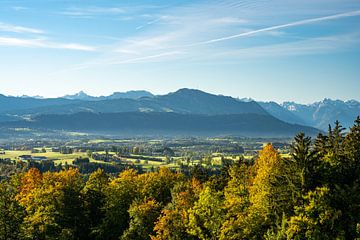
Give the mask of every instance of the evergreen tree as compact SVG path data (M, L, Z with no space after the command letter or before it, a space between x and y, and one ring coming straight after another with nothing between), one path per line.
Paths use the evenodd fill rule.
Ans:
M316 179L319 165L316 156L316 152L311 149L311 137L306 137L304 133L301 133L295 136L294 142L291 146L291 156L294 163L294 174L299 174L300 180L300 184L301 194L306 194L306 192L316 186Z

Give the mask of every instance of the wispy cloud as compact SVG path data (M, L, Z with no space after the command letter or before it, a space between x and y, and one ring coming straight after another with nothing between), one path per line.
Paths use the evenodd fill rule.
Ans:
M0 31L6 32L21 33L26 33L39 34L44 33L44 31L40 29L33 28L8 24L0 22Z
M91 46L73 43L63 43L51 42L47 40L44 38L39 38L27 39L23 38L5 37L1 37L0 35L0 45L5 46L25 47L28 48L40 48L61 49L75 50L82 51L96 51L96 48Z
M112 65L131 64L144 63L155 62L164 61L168 60L174 56L180 56L186 54L185 52L177 51L171 51L167 52L164 52L152 55L150 55L138 57L129 58L121 60L119 59L97 59L97 60L86 63L80 64L75 65L69 68L54 72L49 75L56 75L60 73L75 71L86 69L93 67L95 67L101 65Z
M160 21L166 17L160 17L156 19L151 21L146 22L144 25L139 25L141 26L136 27L136 30L139 30L150 25L152 25Z
M27 7L19 6L15 6L11 7L13 10L18 11L23 11L29 9Z
M60 12L60 14L69 16L78 17L90 17L95 15L99 15L112 14L110 15L118 14L122 14L126 12L124 8L114 7L87 7L85 8L69 8L64 11Z

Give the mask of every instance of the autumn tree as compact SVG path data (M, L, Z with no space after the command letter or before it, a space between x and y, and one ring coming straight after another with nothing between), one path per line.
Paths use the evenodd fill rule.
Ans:
M282 218L283 213L287 214L291 212L294 201L292 192L289 188L289 182L287 178L288 174L286 166L286 162L274 148L271 144L267 144L260 152L254 167L255 176L253 180L252 184L249 188L249 197L250 205L245 216L241 222L240 226L242 230L242 239L258 239L262 238L269 228L275 227L275 223Z
M167 168L162 167L156 172L152 172L139 175L137 179L139 186L139 193L142 198L148 198L155 199L159 203L165 205L171 201L171 190L174 186L177 181L183 177L181 174L173 173Z
M80 192L82 188L82 180L78 170L74 169L67 170L57 173L49 173L42 174L36 169L31 169L22 177L20 190L16 198L21 206L25 208L27 214L24 220L23 228L25 237L33 239L75 239L85 237L84 228L85 224L84 213L80 196Z
M156 223L154 228L155 234L150 238L153 240L170 240L195 239L197 238L191 235L187 232L187 226L189 222L189 214L188 210L192 208L197 200L202 189L202 184L196 179L194 178L190 180L180 181L176 184L172 190L172 201L162 210L161 214Z
M236 164L234 164L228 169L229 173L229 180L227 185L224 190L224 207L226 211L225 221L222 224L220 238L225 240L230 239L240 239L242 234L242 229L241 224L248 208L250 204L249 199L249 187L251 183L251 168L242 159Z

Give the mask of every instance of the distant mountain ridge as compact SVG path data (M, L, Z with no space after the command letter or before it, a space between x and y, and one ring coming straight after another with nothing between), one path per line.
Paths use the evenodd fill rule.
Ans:
M112 99L121 99L125 98L130 99L138 99L144 97L153 97L155 96L151 93L147 91L141 90L131 90L133 91L121 92L115 92L110 95L106 96L98 96L100 97L91 96L87 94L83 91L81 91L75 94L71 95L67 95L63 96L63 98L73 100L95 101L107 100Z
M2 113L14 111L27 109L40 107L51 106L63 105L77 102L77 101L61 98L52 98L42 99L30 97L17 97L1 95L0 93L0 113Z
M150 92L141 90L124 92L115 92L108 96L103 96L97 97L91 96L82 91L73 95L67 95L61 98L46 98L22 96L23 97L16 97L0 95L0 122L15 121L21 119L33 119L40 115L58 114L75 114L80 112L99 113L126 113L131 112L154 113L169 113L207 115L255 114L259 115L270 115L284 122L300 125L305 125L324 130L336 120L340 121L344 127L348 127L352 125L354 120L360 113L360 103L355 100L346 101L326 99L322 101L306 105L293 102L286 102L279 104L275 102L257 102L249 98L240 99L227 96L211 94L199 90L183 88L177 91L163 95L154 95Z
M307 125L313 126L322 129L326 129L329 123L333 123L338 119L342 125L347 128L353 125L353 122L356 117L360 115L360 102L353 100L346 101L338 100L333 100L325 98L323 101L316 102L312 104L305 105L292 102L285 102L281 105L290 112L299 118L304 120Z
M164 95L160 95L152 97L142 97L137 99L125 98L120 98L92 101L64 99L71 102L64 104L49 106L48 105L12 111L6 111L6 113L21 115L57 114L69 114L79 112L108 113L121 112L173 112L185 114L207 114L211 115L226 114L241 114L245 113L268 114L259 104L253 101L251 102L242 102L230 97L215 95L192 89L180 89L178 91Z

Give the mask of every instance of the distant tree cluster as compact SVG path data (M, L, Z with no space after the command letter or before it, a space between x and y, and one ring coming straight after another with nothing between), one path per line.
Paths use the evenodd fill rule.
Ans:
M162 167L158 171L140 174L133 170L125 170L116 178L109 177L103 170L98 169L85 180L78 169L71 168L58 172L42 172L33 167L25 173L18 174L0 183L0 239L119 239L126 240L149 239L154 240L263 239L360 239L360 117L348 132L344 134L344 129L337 121L334 128L330 128L327 135L320 134L314 141L303 134L297 134L291 147L291 157L283 158L271 144L265 145L254 162L240 161L224 161L221 173L210 176L202 166L195 167L189 176Z

